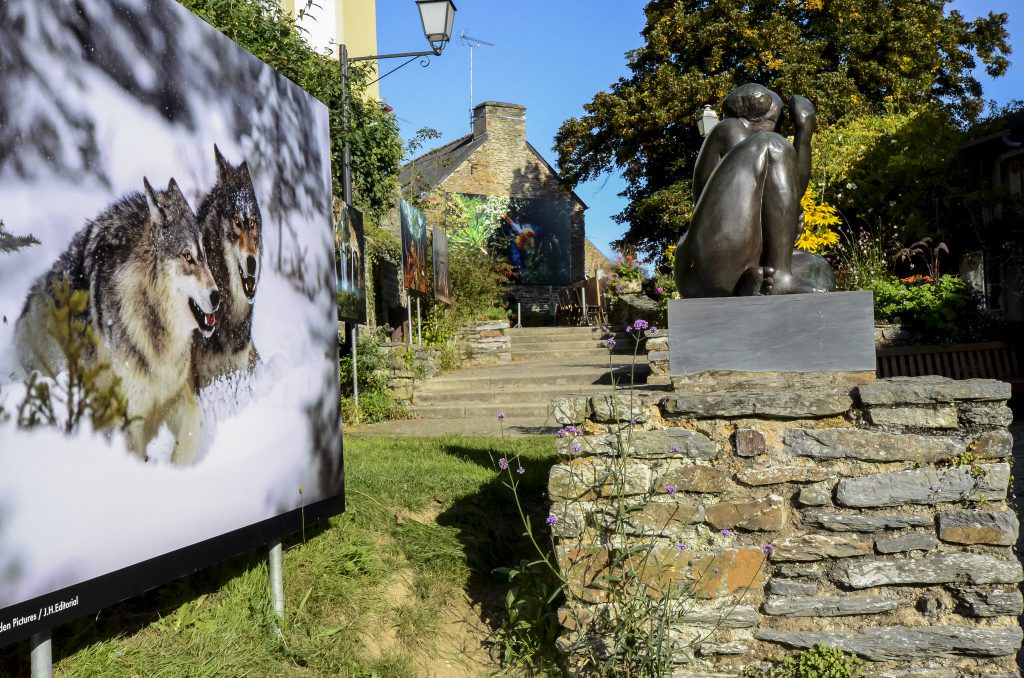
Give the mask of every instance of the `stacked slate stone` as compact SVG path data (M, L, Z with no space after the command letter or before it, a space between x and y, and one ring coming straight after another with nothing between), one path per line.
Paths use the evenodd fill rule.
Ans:
M483 364L511 362L511 339L508 332L510 325L507 321L492 321L460 327L457 339L460 348L466 356L468 364Z
M549 487L559 565L570 584L561 617L564 633L558 644L569 660L586 645L587 621L600 613L617 581L608 564L617 548L648 544L652 597L685 590L671 628L677 675L738 675L745 670L762 670L794 650L821 643L855 653L868 662L865 676L1017 676L1015 658L1023 637L1017 618L1024 609L1018 585L1024 575L1014 551L1019 522L1007 503L1011 453L1009 384L985 380L955 381L939 377L898 378L868 382L858 373L844 386L840 375L806 375L805 389L791 375L773 388L771 377L734 378L731 390L592 398L566 397L552 403L559 422L572 427L557 443L561 461L551 469ZM623 545L607 532L609 506L616 496L625 496L630 507Z
M439 347L410 345L404 342L394 342L383 344L382 349L387 355L387 364L385 374L388 390L398 403L405 406L411 406L414 402L417 383L425 379L436 375L440 370L438 366Z

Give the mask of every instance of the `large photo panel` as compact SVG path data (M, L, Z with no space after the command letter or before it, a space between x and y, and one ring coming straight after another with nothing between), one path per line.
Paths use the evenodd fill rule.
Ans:
M327 107L172 0L7 0L0 4L0 223L25 246L0 253L0 646L84 614L274 538L343 508L343 483L337 347L336 274Z

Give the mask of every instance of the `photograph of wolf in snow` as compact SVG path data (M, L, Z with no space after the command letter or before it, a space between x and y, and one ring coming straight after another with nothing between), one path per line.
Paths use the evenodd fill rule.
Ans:
M343 510L344 492L339 388L335 245L328 108L173 0L5 0L0 8L0 219L11 232L31 236L19 250L0 252L0 620L22 619L71 597L80 601L43 620L0 626L0 646L93 611Z
M38 371L52 378L69 367L48 316L56 283L67 279L72 289L89 291L88 305L84 319L101 339L87 359L107 362L128 402L127 445L145 461L147 445L165 422L176 439L171 459L178 464L194 460L199 438L199 416L190 357L194 334L199 342L209 340L216 330L221 294L208 266L197 218L172 177L166 191L157 193L144 177L145 193L130 192L78 232L50 270L33 284L15 328L18 357L26 372Z

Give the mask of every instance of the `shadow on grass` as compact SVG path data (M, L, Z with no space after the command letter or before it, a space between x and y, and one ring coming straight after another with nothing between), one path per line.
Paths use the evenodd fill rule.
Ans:
M157 621L172 615L182 606L200 597L217 592L233 579L262 566L268 559L266 547L258 547L249 551L106 608L93 615L76 620L58 627L52 633L53 660L56 662L94 644L136 634ZM0 676L28 676L30 672L30 641L23 641L0 649ZM315 525L307 525L305 541L312 540L329 528L329 522L324 520ZM296 533L281 540L285 550L303 541L303 534ZM269 580L267 587L269 597Z
M560 596L548 605L540 593L557 585L556 581L543 565L534 566L531 574L511 581L507 573L496 571L500 568L520 567L524 563L536 561L541 557L528 537L509 483L509 472L503 472L473 493L458 499L437 517L437 524L454 531L465 555L468 577L465 590L496 638L502 629L508 629L509 617L506 598L511 590L518 603L517 608L529 618L514 620L527 623L529 628L518 632L534 635L527 642L541 649L553 651L557 628L557 612ZM545 521L550 512L550 503L546 492L549 472L556 461L555 454L521 459L524 474L515 474L517 459L508 459L517 482L520 504L539 546L546 551L550 550L550 533ZM473 448L453 445L444 447L447 454L497 471L487 447ZM490 454L497 461L504 446L499 440ZM544 438L541 445L554 446L550 438ZM507 636L502 642L506 645L504 654L508 655ZM554 659L552 655L532 660Z

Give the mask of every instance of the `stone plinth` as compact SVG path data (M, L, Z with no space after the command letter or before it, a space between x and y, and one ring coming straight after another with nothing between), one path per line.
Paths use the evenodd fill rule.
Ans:
M837 292L835 293L673 300L668 307L670 374L674 376L717 371L757 372L859 372L876 370L872 297L870 292Z
M760 676L785 654L821 643L856 653L866 661L865 676L1011 676L1023 634L1016 618L1024 609L1024 600L1017 588L1024 572L1012 550L1020 525L1007 500L1012 445L1003 414L1010 389L1000 382L929 377L858 382L841 375L814 374L758 375L725 373L683 379L674 393L648 393L577 402L556 446L560 460L551 470L549 490L558 563L570 583L559 617L564 629L558 645L572 674L583 674L614 625L595 626L591 620L614 618L617 592L628 581L643 587L645 598L670 602L651 606L651 614L680 609L650 623L671 626L673 675Z

